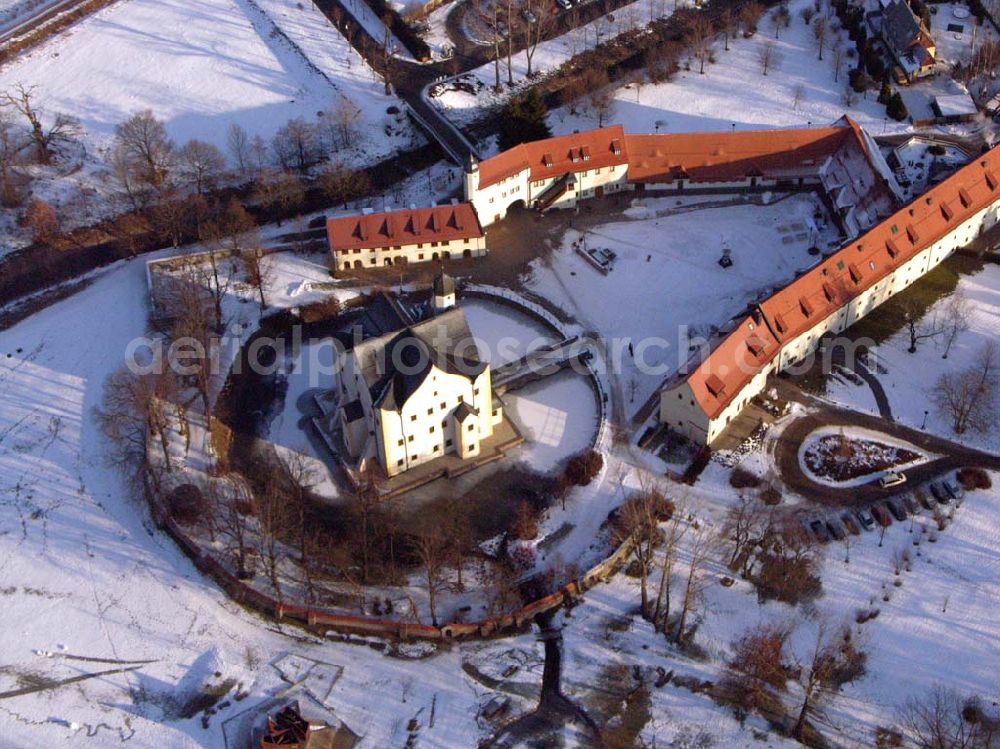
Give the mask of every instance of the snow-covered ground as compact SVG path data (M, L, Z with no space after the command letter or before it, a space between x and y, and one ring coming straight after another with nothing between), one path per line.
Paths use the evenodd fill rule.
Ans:
M233 121L266 138L292 117L315 118L316 112L329 106L333 92L328 83L272 32L274 25L253 6L238 0L163 0L131 0L110 6L0 70L0 88L6 89L18 82L37 86L38 101L48 112L60 112L77 117L95 145L104 143L112 136L116 125L134 112L148 108L165 121L170 135L181 142L195 137L225 147L226 129Z
M941 414L932 403L931 396L936 381L944 372L958 372L970 366L985 342L997 340L1000 317L1000 267L990 263L981 272L960 278L958 290L970 303L969 329L959 334L946 359L941 358L947 343L945 336L920 341L914 354L908 353L909 335L907 330L901 330L877 347L876 355L879 368L887 371L876 373L887 394L895 421L918 428L924 425L926 409L926 429L942 436L993 452L1000 452L1000 432L994 428L985 433L970 431L958 436L953 432L949 418ZM829 382L827 397L853 407L877 413L866 386L857 386L836 377ZM925 319L929 325L936 318L940 323L944 306L949 303L947 297L930 310Z
M578 27L558 37L539 43L532 56L532 75L551 72L575 55L633 29L642 28L656 18L669 16L673 12L674 3L667 0L637 0L610 14L602 15L590 23ZM509 90L497 94L490 89L496 81L495 65L491 62L463 75L463 79L473 84L478 91L475 95L451 88L432 100L456 121L464 123L481 115L484 108L494 105L508 96ZM527 82L527 53L523 51L513 56L511 67L516 88ZM506 87L508 78L505 56L501 61L500 83Z
M686 360L688 349L682 336L684 329L692 339L707 334L711 326L721 326L760 294L794 277L797 272L812 266L816 259L806 251L815 244L836 238L832 226L817 233L813 216L819 207L812 196L798 195L762 207L737 200L731 205L669 214L679 207L677 198L638 199L622 219L585 231L589 248L609 248L618 254L612 270L606 277L575 252L571 245L581 236L578 230L569 230L550 260L534 262L527 286L570 314L586 329L598 331L612 345L614 341L632 340L634 357L621 342L610 366L619 368L630 412L638 409L660 384ZM725 247L729 247L734 264L726 270L717 263ZM680 209L693 204L681 199Z
M819 61L811 28L807 27L799 13L802 8L813 5L812 0L794 0L788 4L792 24L776 38L767 16L762 18L757 35L747 40L740 36L730 42L730 51L725 51L721 37L714 45L715 62L706 65L704 74L700 74L698 60L690 60L691 70L682 69L668 82L654 85L629 83L615 91L615 108L611 120L624 122L629 132L681 132L731 129L751 129L828 124L848 113L875 134L904 130L906 126L890 121L886 124L884 107L876 102L874 92L864 98L859 95L850 107L845 104L844 95L848 68L856 62L844 56L839 76L835 82L832 47L835 43L853 47L844 34L839 41L830 40L823 61ZM595 126L596 118L590 111L573 116L565 108L553 113L549 120L560 134ZM758 57L761 49L772 42L781 59L764 77ZM802 88L801 102L795 107L796 90Z

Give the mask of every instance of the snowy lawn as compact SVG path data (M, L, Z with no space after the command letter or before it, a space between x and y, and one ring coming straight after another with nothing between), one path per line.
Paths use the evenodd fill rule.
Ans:
M895 421L917 428L924 426L925 410L928 411L925 428L935 434L996 453L1000 452L1000 433L994 428L985 433L970 431L958 436L952 431L950 419L938 412L931 400L932 391L939 377L946 372L958 372L970 366L986 341L996 341L1000 318L1000 267L989 263L981 272L960 278L958 289L971 304L970 328L959 334L946 360L942 358L946 343L945 336L919 341L916 354L908 353L909 335L907 330L901 330L877 347L878 377L887 393ZM867 386L857 386L839 378L829 380L826 397L850 406L877 414ZM924 321L929 324L942 314L943 306L949 302L947 296L926 314Z
M250 132L268 138L291 117L315 118L317 112L331 107L336 91L275 33L273 23L246 0L130 0L115 4L90 17L4 68L0 74L0 90L18 83L38 86L39 103L49 112L61 112L78 117L93 145L104 145L113 135L115 126L133 112L148 108L165 121L170 135L181 142L195 137L225 147L227 125L238 122Z
M618 255L612 271L605 277L574 251L571 244L582 236L576 229L568 231L550 260L534 262L527 286L576 318L585 329L599 332L611 347L619 342L610 364L623 379L629 411L635 411L687 357L688 349L681 332L686 329L692 338L709 333L711 326L721 326L753 300L814 264L815 258L806 252L812 244L835 237L832 227L817 232L813 216L818 206L812 195L797 195L763 206L736 201L734 205L669 214L676 206L676 198L638 201L621 220L587 230L585 236L588 248L610 248ZM718 263L724 247L729 247L734 264L725 270ZM627 351L627 339L632 341L634 356Z
M761 20L758 33L748 40L741 36L730 42L730 51L725 51L721 36L714 45L715 62L707 65L704 74L700 74L698 60L691 60L691 70L681 69L670 82L655 85L630 83L616 90L614 111L605 121L623 122L630 133L726 130L735 125L737 130L829 124L847 113L874 134L906 130L907 125L885 120L884 107L875 101L875 93L870 92L865 99L858 95L851 106L845 105L844 96L848 68L856 62L844 56L839 77L835 82L832 49L835 43L853 47L844 33L838 43L831 33L823 61L819 61L812 31L799 14L802 8L813 5L813 0L793 0L788 5L791 16L791 27L782 30L777 41L767 15ZM596 126L596 116L588 110L574 116L565 107L550 115L550 122L557 134ZM763 75L758 57L763 46L772 42L780 57L779 63ZM796 90L802 88L801 102L795 107Z

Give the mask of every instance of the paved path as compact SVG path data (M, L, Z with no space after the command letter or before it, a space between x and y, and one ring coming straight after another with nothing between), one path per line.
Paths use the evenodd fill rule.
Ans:
M767 448L772 455L782 481L788 489L822 503L841 505L859 505L907 491L914 485L934 479L949 471L964 467L978 467L1000 471L1000 456L965 446L947 439L916 429L888 421L884 418L844 408L802 392L787 380L779 378L773 381L782 398L802 403L812 409L809 414L796 418L783 429L779 435L768 439ZM914 445L927 453L941 456L903 472L907 477L907 484L884 490L875 483L858 487L838 488L816 482L803 472L799 460L799 450L804 440L816 429L831 426L860 427L879 432Z

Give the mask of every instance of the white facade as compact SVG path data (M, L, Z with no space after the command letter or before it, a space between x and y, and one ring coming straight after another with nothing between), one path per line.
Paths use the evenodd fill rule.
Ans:
M465 257L479 257L487 254L486 240L484 236L437 241L431 240L425 242L360 249L343 250L336 252L335 261L338 270L345 270L371 268Z
M442 314L407 328L362 342L343 354L337 385L338 405L337 420L350 461L361 471L373 460L391 477L451 453L464 459L479 456L482 441L491 436L503 417L500 401L494 398L488 365L478 361L478 353L460 308L451 308ZM408 347L427 357L411 368L405 368L409 360L402 351ZM461 363L456 364L456 351L460 351Z

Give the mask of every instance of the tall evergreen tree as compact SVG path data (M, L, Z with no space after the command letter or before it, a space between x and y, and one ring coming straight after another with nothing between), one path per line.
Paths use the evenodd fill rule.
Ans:
M497 147L502 151L522 143L551 137L552 133L547 123L547 108L541 95L537 90L529 89L524 95L510 98L502 113Z

